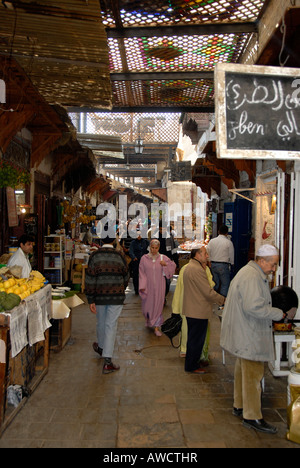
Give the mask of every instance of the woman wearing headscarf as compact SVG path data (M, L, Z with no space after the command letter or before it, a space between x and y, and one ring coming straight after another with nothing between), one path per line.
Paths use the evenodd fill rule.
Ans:
M160 243L156 238L150 242L150 252L142 257L139 270L139 293L142 300L142 311L146 321L146 326L151 328L153 327L156 336L163 336L159 329L163 323L164 319L162 314L165 300L166 283L165 278L170 279L173 277L177 265L166 256L159 253Z

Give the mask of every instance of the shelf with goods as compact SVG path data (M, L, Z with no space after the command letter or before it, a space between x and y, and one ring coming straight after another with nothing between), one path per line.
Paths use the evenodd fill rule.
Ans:
M65 283L65 235L52 235L54 234L44 237L44 275L47 280L53 285L61 285Z

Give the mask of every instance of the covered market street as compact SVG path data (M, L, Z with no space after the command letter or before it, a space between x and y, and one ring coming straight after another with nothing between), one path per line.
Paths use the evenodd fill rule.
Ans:
M200 454L200 448L300 448L300 279L300 0L91 0L0 0L0 448L98 448L97 454L137 453L138 449ZM187 320L182 322L183 338L188 338L187 361L161 331L165 289L174 275L163 312L165 321L171 316L174 293L178 281L178 313L185 312ZM209 365L201 361L211 304L216 303L210 325ZM98 311L99 349L96 340L96 305L112 306ZM131 273L112 355L117 320ZM238 296L228 296L230 283L233 279ZM256 269L247 277L242 270L250 263ZM193 259L197 268L181 271ZM231 356L228 349L241 358L243 366ZM234 309L238 303L242 315L239 321ZM165 460L174 464L185 460Z
M222 362L222 351L219 345L220 319L215 315L211 324L210 364L205 375L192 375L184 372L184 361L165 336L158 338L144 326L139 297L134 294L133 286L130 282L124 309L120 319L114 359L121 367L120 371L110 375L102 375L102 361L92 348L92 344L95 339L95 317L90 313L86 303L73 310L72 335L70 341L60 353L51 352L48 373L24 406L0 438L0 448L179 448L298 448L299 446L286 440L287 425L286 420L287 378L275 378L266 368L265 390L263 396L263 412L267 420L278 427L278 434L273 436L256 433L243 427L241 421L232 415L233 377L234 359L226 353L225 367ZM174 279L164 312L166 319L171 313L172 296L176 283Z

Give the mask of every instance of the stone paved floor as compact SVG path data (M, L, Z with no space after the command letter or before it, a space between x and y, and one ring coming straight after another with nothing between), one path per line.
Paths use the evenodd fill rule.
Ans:
M233 373L234 359L227 355L225 367L222 363L222 353L219 345L220 323L217 316L211 321L210 365L207 374L201 376L184 373L184 361L165 336L158 338L144 326L139 297L135 296L130 289L119 323L115 359L121 366L120 372L102 376L102 359L92 351L92 343L95 339L95 318L89 311L87 305L80 306L73 310L72 340L60 353L51 353L49 372L23 408L5 431L0 440L0 448L24 447L113 448L298 448L300 447L286 440L286 396L287 382L286 378L274 379L266 368L266 386L263 398L263 407L266 420L278 426L280 432L275 436L262 435L243 427L240 420L232 416ZM166 319L170 314L172 309L168 305L164 311ZM172 289L168 301L170 305L172 297Z

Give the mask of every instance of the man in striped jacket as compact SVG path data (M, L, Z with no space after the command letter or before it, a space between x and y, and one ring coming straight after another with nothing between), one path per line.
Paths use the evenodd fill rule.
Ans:
M91 255L86 273L85 291L91 312L97 316L97 335L98 343L93 343L93 347L94 351L104 358L103 374L108 374L121 368L112 362L112 359L117 331L118 319L122 311L123 305L125 298L125 293L130 277L126 261L122 253L114 249L113 244L115 240L107 238L102 248L95 252Z

